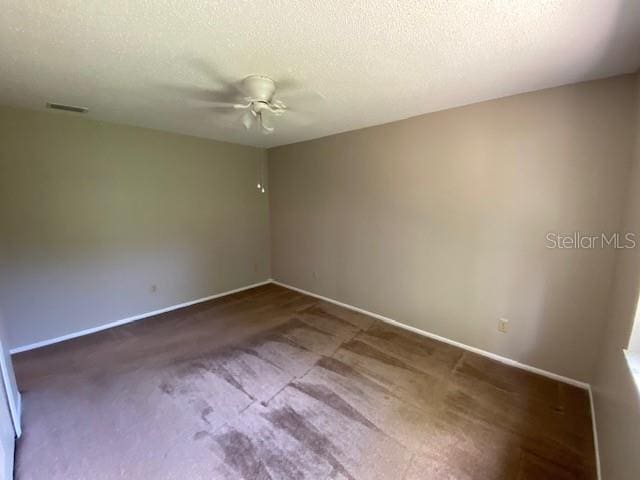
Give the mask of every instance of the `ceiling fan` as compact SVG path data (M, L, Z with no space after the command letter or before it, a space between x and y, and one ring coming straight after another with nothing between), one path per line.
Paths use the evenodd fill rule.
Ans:
M311 119L307 111L310 106L326 100L322 94L304 87L298 81L288 77L273 79L266 75L255 74L238 81L221 74L214 66L199 59L193 59L188 62L191 68L208 78L207 87L191 85L165 85L164 88L170 89L173 95L177 94L186 99L197 101L201 106L216 111L219 115L236 114L236 118L248 131L260 131L265 134L274 133L274 124L276 117L287 126L300 126L309 124ZM237 116L237 111L243 111L242 115Z
M238 110L246 110L241 118L243 124L247 130L257 127L265 134L271 134L274 130L273 117L281 116L290 111L285 103L280 100L273 99L276 91L276 83L269 77L262 75L250 75L243 80L237 88L242 99L239 103L225 102L214 102L210 105L216 108L232 108Z

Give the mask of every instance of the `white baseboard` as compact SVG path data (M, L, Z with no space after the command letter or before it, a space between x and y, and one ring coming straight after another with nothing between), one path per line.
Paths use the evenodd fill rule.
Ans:
M455 341L399 322L379 314L302 289L272 279L272 283L349 309L375 318L387 323L423 336L437 340L492 359L504 364L547 377L548 378L587 390L589 396L596 461L597 475L598 480L601 480L601 467L596 423L595 412L592 389L589 383L581 381L547 371L530 365L524 364L515 360Z
M10 350L10 354L15 354L46 346L67 340L97 332L163 313L214 299L256 287L271 283L272 279L267 280L228 291L197 299L175 305L118 320L87 329L57 337L14 348Z
M423 336L437 340L492 359L504 364L547 377L548 378L587 390L589 395L596 462L597 474L597 478L601 480L601 467L596 423L595 412L592 389L589 383L581 381L547 371L530 365L524 364L515 360L455 341L399 322L379 314L302 289L272 279L272 283L349 309L375 318L387 323Z
M87 329L11 349L10 353L15 354L46 346L74 338L90 334L156 315L210 300L271 283L320 299L378 319L384 322L398 327L460 348L492 359L502 363L585 389L591 388L588 383L557 374L490 352L411 326L402 323L388 317L296 287L287 284L273 279L268 279L261 282L182 303L118 320Z
M550 372L530 365L524 364L515 360L456 341L412 326L407 325L379 314L348 304L292 286L276 280L271 280L275 284L323 300L378 319L384 322L426 337L428 337L495 360L501 363L512 366L584 389L589 389L588 383Z
M302 289L287 284L273 279L269 279L264 281L205 297L119 320L91 328L54 338L10 349L10 354L15 354L97 332L170 311L221 297L271 283L305 294L375 318L387 323L423 336L434 339L489 358L504 364L547 377L588 391L590 403L598 479L601 479L601 469L593 395L590 384L581 381L557 374L490 352L449 339L445 337L410 326L379 314Z
M601 466L599 448L597 429L595 413L595 408L592 389L590 384L588 390L591 410L592 426L593 433L595 454L596 458L596 462L597 476L598 480L601 480Z

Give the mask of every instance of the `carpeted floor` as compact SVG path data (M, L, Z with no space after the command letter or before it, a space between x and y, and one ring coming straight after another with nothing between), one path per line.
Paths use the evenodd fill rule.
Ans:
M594 452L588 396L585 391L510 367L274 285L269 285L14 357L15 366L23 396L24 434L17 446L16 479L182 479L399 479L595 479Z

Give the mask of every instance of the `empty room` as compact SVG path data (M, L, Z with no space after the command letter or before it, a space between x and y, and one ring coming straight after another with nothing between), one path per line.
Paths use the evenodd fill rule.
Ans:
M640 480L640 0L286 1L0 0L0 480Z

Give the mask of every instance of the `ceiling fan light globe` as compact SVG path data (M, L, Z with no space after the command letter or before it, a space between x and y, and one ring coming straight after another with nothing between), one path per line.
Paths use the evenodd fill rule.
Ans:
M244 126L247 130L249 130L253 124L254 118L254 117L251 112L251 110L246 111L242 116L242 122Z

